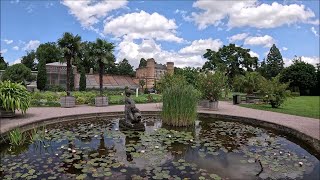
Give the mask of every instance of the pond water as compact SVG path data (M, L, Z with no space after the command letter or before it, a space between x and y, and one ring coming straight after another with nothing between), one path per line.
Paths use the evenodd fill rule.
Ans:
M203 120L197 121L195 127L183 128L174 128L163 126L161 120L156 117L144 118L146 128L145 132L119 131L118 118L100 120L63 123L45 127L44 139L27 143L19 147L14 147L2 144L0 150L1 156L0 179L126 179L247 179L319 179L319 160L303 148L272 131L239 123L216 120Z

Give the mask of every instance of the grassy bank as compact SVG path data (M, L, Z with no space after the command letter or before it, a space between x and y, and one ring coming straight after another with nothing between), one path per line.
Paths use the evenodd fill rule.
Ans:
M296 97L290 98L285 101L283 105L282 105L278 108L271 108L271 105L267 104L255 105L257 104L242 104L239 106L250 108L262 110L270 111L288 114L300 116L315 118L319 119L319 96L299 96L301 97Z

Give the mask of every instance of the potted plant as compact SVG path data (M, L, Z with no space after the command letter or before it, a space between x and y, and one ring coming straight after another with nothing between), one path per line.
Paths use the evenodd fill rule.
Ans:
M3 81L5 82L0 82L0 117L14 117L15 113L15 110L18 110L25 114L30 105L30 94L24 86L18 83L14 83L10 81Z
M114 54L113 56L114 45L111 43L110 43L105 40L97 38L97 39L93 46L94 47L92 52L91 53L92 56L98 65L99 67L99 86L100 94L95 99L95 104L97 107L106 106L108 105L108 98L104 96L103 95L103 76L105 68L105 65L111 65L114 63L115 59Z
M74 36L72 33L67 32L63 34L63 37L58 40L58 44L61 49L62 49L63 53L63 61L67 63L67 69L66 90L67 96L61 97L60 99L61 107L66 107L66 108L75 106L75 97L74 97L70 95L71 87L71 83L72 79L71 78L73 74L72 69L72 60L76 59L80 50L81 37L77 35Z
M199 84L199 88L205 100L209 101L208 104L209 111L210 110L218 110L218 101L221 96L222 90L224 87L226 83L225 79L226 77L220 72L216 72L214 73L210 73L202 74L200 75L198 80Z

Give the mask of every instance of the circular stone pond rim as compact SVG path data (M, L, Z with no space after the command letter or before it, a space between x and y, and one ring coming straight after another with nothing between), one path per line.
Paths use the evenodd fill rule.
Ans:
M315 156L320 159L320 140L319 140L308 135L293 128L282 125L276 123L270 122L255 118L246 117L212 113L198 112L198 117L216 119L224 121L229 121L238 122L259 127L270 129L300 141L309 149L313 152L315 152ZM0 144L5 140L8 133L15 128L19 127L22 131L26 131L34 128L39 126L55 124L57 123L74 121L79 120L84 120L96 118L100 118L115 117L124 116L124 112L118 111L120 112L103 112L95 113L79 114L53 117L40 119L39 120L22 125L18 125L9 129L4 132L1 132L0 137ZM159 116L161 111L141 111L142 115L151 116Z

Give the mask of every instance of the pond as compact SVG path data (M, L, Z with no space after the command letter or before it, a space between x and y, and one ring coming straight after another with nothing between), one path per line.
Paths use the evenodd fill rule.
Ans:
M164 126L158 117L144 117L146 132L139 132L121 131L118 126L119 118L62 123L45 127L43 139L34 140L18 147L2 144L0 150L1 156L0 179L131 179L251 179L319 179L319 160L300 146L287 138L270 130L234 122L230 122L219 120L199 120L194 127L184 128L175 128Z

